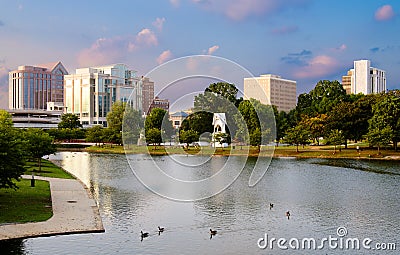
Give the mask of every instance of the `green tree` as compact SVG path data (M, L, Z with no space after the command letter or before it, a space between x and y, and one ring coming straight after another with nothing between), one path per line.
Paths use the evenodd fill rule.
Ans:
M193 130L195 131L199 134L212 133L213 131L213 127L212 123L213 119L213 113L210 112L200 111L199 112L195 112L186 117L182 122L180 129L181 130Z
M313 117L307 116L308 115L303 115L303 117L300 124L309 129L310 134L310 136L319 146L319 138L323 136L325 131L325 128L327 120L327 115L325 114L318 114Z
M217 141L215 142L219 143L222 147L223 143L228 143L229 141L229 134L220 132L216 133L213 136L214 141Z
M335 129L331 131L327 137L327 140L329 143L334 145L334 151L336 154L336 147L337 145L341 145L345 143L345 137L342 131L337 129ZM339 151L341 151L341 149L339 146Z
M296 145L296 151L299 152L299 150L298 148L300 144L303 145L307 144L310 138L310 134L309 130L305 127L303 125L299 124L292 128L289 128L284 139L287 143Z
M237 99L237 96L238 90L234 84L232 84L224 82L217 82L219 83L214 83L210 84L208 88L205 89L205 92L209 92L214 93L225 98L232 103L237 107L242 99Z
M164 119L168 119L168 113L166 110L159 108L153 108L152 110L146 118L145 121L145 129L146 131L150 129L157 128L158 130L162 130L164 128L163 126L164 122L163 121Z
M41 163L42 157L46 155L53 154L56 152L56 148L53 142L54 142L53 138L47 133L41 129L29 128L31 129L27 129L24 133L24 137L27 141L26 145L26 149L30 156L38 161L39 172L41 172Z
M387 126L391 127L392 132L391 133L391 138L390 138L393 143L394 149L397 150L397 144L400 139L400 91L391 91L388 93L383 95L372 108L373 110L373 116L370 121L370 129L376 129L377 125L381 130Z
M104 133L104 129L102 126L98 125L97 125L87 129L86 134L86 141L88 142L92 142L97 144L101 143L105 141Z
M260 144L266 144L276 139L275 113L278 114L275 106L265 105L260 103L260 101L251 98L250 100L244 100L239 104L238 111L240 111L236 114L235 118L238 128L236 138L242 141L246 141L248 139L253 140L251 137L256 135L252 135L257 129L260 133ZM244 119L245 123L241 124L241 119ZM250 140L250 144L252 143Z
M262 138L262 133L259 128L256 128L256 129L252 131L249 138L251 147L252 146L257 146L259 151L260 151L260 149Z
M196 131L192 130L180 130L179 135L179 139L181 143L186 143L187 145L188 150L189 148L189 144L190 144L199 140L199 135Z
M79 117L76 115L71 113L68 113L61 115L61 120L57 127L60 129L73 129L80 128L83 126L80 124Z
M16 189L18 188L16 184L13 180L19 181L21 175L24 172L25 158L26 153L25 148L25 144L21 138L20 132L15 129L13 125L11 114L4 110L0 110L0 188L11 188Z
M306 93L299 95L298 99L298 103L296 107L296 112L295 116L298 121L302 115L314 116L316 114L325 114L332 110L332 108L341 102L349 100L346 93L341 84L337 81L321 80L316 85L308 94Z
M290 128L289 119L289 115L285 111L281 111L275 116L276 126L276 143L277 147L279 145L279 141L285 136L286 131Z
M380 148L389 144L392 136L393 135L393 131L390 126L387 125L382 127L383 126L377 125L372 125L367 135L368 141L372 146L377 146L378 150L378 154L380 154Z
M208 112L212 114L215 113L225 113L227 126L227 133L229 134L229 138L234 137L237 130L237 124L235 121L235 115L238 111L237 107L243 99L236 99L238 90L234 84L220 82L211 84L206 88L204 93L199 95L195 96L194 101L194 112Z
M145 134L146 139L146 143L149 145L150 144L154 144L156 150L156 145L161 143L162 142L161 131L159 129L155 128L151 128L147 130L146 131L146 136Z
M125 144L128 148L132 144L137 144L140 134L144 127L144 120L139 111L138 111L127 105L125 108L124 118L123 119L122 131L124 146Z

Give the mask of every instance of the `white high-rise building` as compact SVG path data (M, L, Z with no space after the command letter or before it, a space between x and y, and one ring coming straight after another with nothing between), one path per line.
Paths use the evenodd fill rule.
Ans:
M354 68L349 70L348 75L342 77L342 83L348 86L350 81L350 93L355 94L361 93L365 95L375 93L386 92L386 71L372 67L371 66L371 62L368 60L358 60L354 62ZM349 93L349 88L345 90Z
M106 117L113 104L118 101L129 102L130 106L141 113L142 111L142 86L141 79L135 76L137 71L129 70L127 66L123 64L116 64L114 65L102 66L76 69L76 74L64 75L65 83L64 90L66 112L78 115L82 124L87 125L100 124L107 127Z
M283 111L288 112L296 107L297 97L296 91L297 83L296 81L284 79L277 75L267 74L258 77L248 78L244 78L244 95L246 99L253 98L259 100L262 104L271 105L275 105L279 111Z

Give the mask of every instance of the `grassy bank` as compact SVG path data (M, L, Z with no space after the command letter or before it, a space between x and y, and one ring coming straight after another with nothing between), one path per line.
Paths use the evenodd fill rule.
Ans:
M35 180L35 187L30 187L30 180L24 179L17 183L19 189L15 190L11 189L0 189L0 224L5 223L20 223L44 221L48 219L52 216L52 212L50 190L49 183L46 181Z
M41 171L39 173L39 169L38 162L36 161L30 161L26 162L26 169L25 174L27 175L31 175L33 171L35 175L46 177L60 178L67 179L74 179L74 177L70 174L54 164L48 160L42 159L41 167Z
M52 216L52 209L50 185L48 181L35 180L35 187L31 187L31 180L23 179L19 182L15 182L20 189L15 190L11 189L0 189L0 224L9 223L20 223L44 221L48 219ZM73 179L73 176L51 162L47 160L42 160L41 172L38 172L38 166L37 162L27 162L25 175L31 175L33 170L35 175L58 178Z
M333 146L299 146L299 152L296 151L296 146L275 146L273 156L276 157L287 157L310 158L342 158L365 159L384 159L391 160L395 159L400 160L400 151L396 152L390 149L381 150L379 154L377 149L369 148L367 144L360 143L355 145L349 145L347 149L342 148L340 152L338 148L336 148L336 152ZM175 154L209 155L218 155L259 156L270 156L272 148L270 147L262 147L259 152L257 147L241 146L230 147L222 149L222 148L215 149L210 147L194 148L191 147L189 150L185 150L180 147L148 146L132 146L125 151L122 146L110 145L103 146L94 146L86 148L85 151L99 153L117 153L162 155ZM360 146L360 150L357 151L356 146Z

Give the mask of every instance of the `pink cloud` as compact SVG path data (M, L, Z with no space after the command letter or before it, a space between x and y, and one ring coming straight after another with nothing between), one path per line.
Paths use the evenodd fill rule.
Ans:
M207 52L208 55L211 55L220 48L219 47L218 45L213 45L215 46L210 47Z
M154 46L158 45L158 40L154 32L147 28L146 28L142 30L137 34L136 39L137 43L146 45L151 46L149 45L154 45Z
M219 12L224 14L228 17L233 20L239 21L244 19L250 16L258 16L266 14L272 14L277 11L288 8L303 6L310 1L306 0L245 0L208 0L204 1L200 0L191 0L200 6L205 9L210 11Z
M339 67L339 62L335 59L329 56L325 55L320 55L311 59L306 66L299 67L293 74L295 78L301 78L299 79L310 78L320 78L327 75L335 73Z
M109 38L100 38L95 41L90 47L82 50L78 53L78 63L82 66L89 66L107 64L111 63L120 62L124 60L127 54L143 47L158 46L158 40L156 34L148 28L144 28L135 36L131 35L117 36Z
M155 27L160 31L162 31L163 27L163 23L164 24L166 19L164 17L162 18L156 18L156 20L151 24Z
M375 19L379 21L382 21L389 20L395 16L395 14L391 5L385 5L377 9L377 11L375 13Z
M127 38L119 37L112 38L100 38L95 41L90 47L82 50L78 55L78 63L82 66L88 66L106 64L121 61L124 57L128 49L129 42Z
M170 50L166 50L162 52L159 56L156 61L157 61L158 64L161 64L171 59L172 57L173 56L171 51Z

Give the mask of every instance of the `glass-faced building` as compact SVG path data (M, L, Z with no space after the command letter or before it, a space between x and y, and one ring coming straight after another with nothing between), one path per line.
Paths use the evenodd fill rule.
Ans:
M106 115L111 111L112 104L118 101L129 102L130 106L142 113L142 86L141 79L135 76L137 71L129 70L127 66L123 64L115 64L106 66L92 67L76 69L76 74L72 74L64 76L65 82L64 89L66 113L78 114L80 120L83 125L93 125L100 124L107 127Z
M64 76L69 74L61 62L55 62L36 66L19 66L17 70L9 72L9 109L14 110L14 109L23 110L46 110L48 102L53 102L62 106L64 99Z

